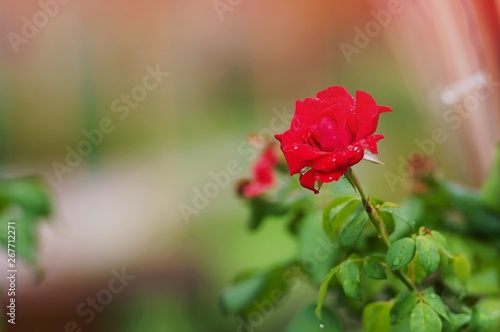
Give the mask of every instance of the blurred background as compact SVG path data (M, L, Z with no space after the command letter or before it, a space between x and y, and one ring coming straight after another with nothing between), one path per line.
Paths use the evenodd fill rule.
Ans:
M446 177L475 187L481 184L489 166L499 134L500 1L382 1L336 2L314 1L290 4L280 1L130 1L28 0L20 2L0 0L0 166L2 178L40 174L52 190L56 214L39 228L39 258L46 274L38 281L27 268L19 267L16 327L8 326L11 331L105 331L236 331L239 321L223 315L218 307L218 296L239 270L267 265L290 256L296 248L279 224L270 224L255 234L246 229L247 210L234 194L233 183L247 175L255 154L245 142L249 132L265 136L284 130L297 99L304 99L331 85L345 85L353 95L357 89L369 92L379 104L392 106L394 113L382 115L378 131L387 137L378 146L386 167L364 164L356 166L373 195L398 200L407 191L405 160L417 152L434 157ZM316 292L304 284L258 331L279 331L304 302L316 299ZM130 281L91 316L87 298L102 296L113 278L125 271ZM238 169L230 177L220 175L236 164ZM0 265L5 272L6 254L2 253Z

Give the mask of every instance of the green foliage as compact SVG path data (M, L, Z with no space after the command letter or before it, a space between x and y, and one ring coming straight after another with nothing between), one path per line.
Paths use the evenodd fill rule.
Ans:
M433 273L438 269L440 261L440 256L436 247L427 237L423 236L418 236L416 239L416 247L419 261L425 273L429 275Z
M429 289L423 291L421 294L422 301L428 305L433 311L442 317L446 319L448 319L448 309L445 305L441 298L435 293L433 288L427 288Z
M470 332L496 332L500 330L500 298L489 298L483 300L476 305L473 310L470 321Z
M325 308L322 308L321 313L322 321L318 323L318 320L315 314L315 304L308 305L294 318L285 331L288 332L302 332L306 331L311 332L326 332L324 331L338 332L343 331L339 323L337 318L332 314L332 312Z
M409 264L413 258L415 254L416 248L415 239L411 238L403 238L393 243L387 252L386 261L389 267L393 270L399 270Z
M395 323L401 321L410 316L410 315L417 303L419 298L415 291L412 291L401 294L397 301L395 303L390 312L391 322Z
M250 229L254 230L259 228L262 225L266 218L273 216L280 216L286 214L288 211L288 207L283 204L267 200L261 197L257 197L249 202L251 211L249 223L248 224Z
M483 185L481 193L481 198L484 204L489 208L500 214L500 150L500 144L497 144L496 151L494 161L492 165L488 176L486 180Z
M378 280L382 280L387 278L387 276L386 271L382 262L373 257L367 257L364 262L363 265L363 270L370 278Z
M256 314L266 316L270 315L281 303L285 298L290 287L294 283L293 278L293 264L287 264L279 265L262 272L247 273L239 278L229 287L224 292L221 297L221 305L224 312L241 316L244 320L248 320L251 315Z
M308 273L315 284L320 285L327 274L338 255L338 247L329 241L321 226L321 215L314 213L309 213L303 220L298 231L298 259L303 267L304 273Z
M425 303L418 303L411 312L410 329L411 332L440 332L442 327L441 321L436 313L430 306Z
M239 279L223 297L228 312L246 317L257 308L256 303L271 303L270 290L277 289L286 294L294 285L270 277L277 268L280 274L290 276L298 273L315 287L319 287L315 311L310 305L292 319L287 331L357 331L424 332L500 331L500 264L498 256L500 245L500 211L499 206L500 146L496 162L481 193L461 185L445 181L431 172L416 172L412 181L419 182L418 191L399 204L366 196L354 174L349 170L349 182L360 196L346 195L345 188L326 193L324 187L320 196L307 196L290 195L290 199L278 202L271 200L253 202L256 210L266 210L265 217L271 215L290 229L297 241L297 252L291 255L290 262L260 273L253 273ZM264 222L264 216L256 225L260 226Z
M52 209L50 197L45 185L38 177L26 177L22 178L5 180L7 179L0 180L0 208L3 212L8 206L17 206L21 208L25 214L34 217L48 217L50 214Z
M44 183L37 177L25 177L14 179L0 179L0 243L7 251L10 239L11 247L15 245L16 258L23 260L30 265L34 271L39 273L37 263L37 235L36 231L38 222L51 214L52 206L49 193Z
M362 291L360 279L360 271L359 264L353 260L349 259L341 263L337 278L345 293L347 296L356 300L362 300Z
M368 220L367 215L362 211L361 211L345 225L340 234L340 241L341 245L347 248L351 248L360 237Z
M375 302L368 305L364 308L362 317L363 331L366 332L381 332L390 331L391 327L390 315L392 304L391 302Z
M340 268L340 265L335 266L337 267L332 268L328 274L325 278L319 289L316 309L315 310L316 316L320 319L322 319L322 308L327 295L329 286L331 282L338 273Z
M332 242L338 242L338 232L341 227L345 222L354 218L353 213L361 204L361 200L359 198L352 196L345 196L334 199L324 210L323 219L323 227L326 234Z
M464 255L461 254L456 256L453 259L453 270L459 281L464 285L466 284L469 279L470 275L470 266L468 262L468 261Z

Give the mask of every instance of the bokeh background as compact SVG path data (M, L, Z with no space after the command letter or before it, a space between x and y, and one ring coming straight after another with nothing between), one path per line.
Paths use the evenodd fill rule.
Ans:
M63 331L71 320L83 331L237 331L237 319L223 316L218 306L218 296L239 270L267 265L290 256L296 248L279 224L270 224L255 234L246 229L247 210L234 194L233 183L247 174L252 160L239 149L249 133L269 134L270 121L279 113L290 117L296 99L303 99L330 85L344 85L353 93L358 89L370 92L379 104L392 106L394 113L383 115L378 130L387 137L380 144L380 157L387 167L365 164L356 166L372 194L398 200L405 192L405 181L388 180L388 172L404 179L402 161L423 148L417 142L428 142L436 128L443 130L448 138L426 149L447 178L478 187L487 171L499 133L500 0L479 1L311 1L291 4L283 1L114 1L0 0L0 168L2 177L41 174L54 195L55 215L39 228L39 258L46 274L40 281L22 266L18 276L18 317L13 331ZM88 323L75 311L79 305L108 287L113 269L136 277ZM69 149L76 149L86 138L81 131L99 128L102 119L109 119L115 129L102 138L81 161L58 176L53 163L65 164ZM314 301L317 294L304 283L267 321L259 331L279 331L304 302ZM209 174L222 172L232 159L243 169L200 207L193 207L197 192L215 180ZM123 95L137 94L151 69L166 73L159 84L124 110L115 110ZM2 252L0 265L5 272L6 256ZM477 90L490 93L477 98ZM185 205L193 208L186 218Z

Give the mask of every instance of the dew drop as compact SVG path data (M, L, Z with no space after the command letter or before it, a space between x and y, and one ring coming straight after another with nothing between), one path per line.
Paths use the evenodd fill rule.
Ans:
M398 265L400 263L400 259L399 257L395 257L392 261L393 266L394 265Z
M322 330L325 326L324 324L320 323L319 326Z

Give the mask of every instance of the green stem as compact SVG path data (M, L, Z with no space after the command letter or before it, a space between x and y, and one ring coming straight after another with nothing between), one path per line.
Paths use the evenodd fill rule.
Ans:
M348 180L352 185L359 193L364 207L370 220L376 229L380 238L388 249L392 246L386 229L384 224L381 219L377 209L375 209L371 202L369 198L366 194L358 178L351 167L345 175ZM393 274L399 278L410 290L417 290L416 286L413 283L408 277L399 271L393 271Z

